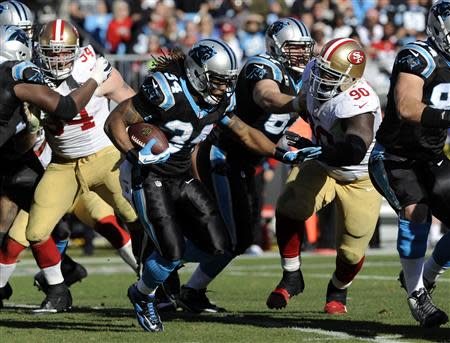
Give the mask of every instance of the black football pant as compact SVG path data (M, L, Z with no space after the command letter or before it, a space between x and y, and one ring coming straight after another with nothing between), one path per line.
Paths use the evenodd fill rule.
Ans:
M234 163L227 159L223 152L218 148L207 141L199 145L196 162L198 172L202 181L214 196L219 207L220 211L229 231L233 247L233 252L237 255L242 254L250 245L256 241L259 234L254 230L260 230L260 226L258 225L260 204L261 200L258 192L256 188L255 177L255 169L251 166L246 166L242 163Z
M140 218L146 228L155 247L163 257L170 261L182 259L185 249L185 237L190 240L201 250L212 255L219 255L230 249L230 242L227 231L213 199L202 183L188 175L184 175L176 177L163 177L151 172L143 173L144 181L141 190L134 191L134 201Z
M450 162L444 154L439 158L433 161L424 161L407 159L392 155L386 153L381 145L377 144L376 148L372 153L369 164L369 170L372 182L379 192L387 199L390 204L397 212L411 204L424 203L430 208L433 215L446 225L450 225Z

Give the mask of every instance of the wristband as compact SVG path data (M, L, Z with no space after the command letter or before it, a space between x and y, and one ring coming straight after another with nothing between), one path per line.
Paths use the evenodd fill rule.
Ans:
M274 158L279 161L283 161L284 156L287 152L286 150L279 147L276 147L275 153L274 154Z
M132 164L134 165L138 165L139 163L139 154L136 149L130 149L125 155L126 159Z
M450 128L450 112L445 110L439 109L434 108L426 105L422 113L420 122L423 127L430 128Z

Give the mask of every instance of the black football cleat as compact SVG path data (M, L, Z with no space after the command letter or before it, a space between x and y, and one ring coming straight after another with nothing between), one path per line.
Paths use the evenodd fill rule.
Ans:
M305 286L303 276L300 269L292 272L287 271L283 271L283 275L281 280L275 289L271 293L267 299L266 304L269 309L281 309L286 307L288 302L290 298L299 294L303 292Z
M64 283L69 287L73 284L77 282L81 282L81 280L87 277L88 273L85 267L71 259L68 255L62 255L61 266L61 271L64 278ZM34 275L34 285L40 290L47 294L48 284L43 273L41 271Z
M324 308L324 312L330 314L343 314L347 313L346 303L347 295L347 289L340 289L334 286L330 279L327 289L326 300L326 304Z
M198 290L183 285L180 290L180 294L177 300L177 305L187 312L198 313L204 312L213 313L219 313L227 311L223 308L211 303L206 295L206 289L202 289Z
M72 302L72 297L69 288L63 283L55 285L49 285L47 289L46 297L39 308L32 311L32 313L37 314L48 314L52 313L65 312L71 310Z
M3 300L5 299L9 299L11 296L13 292L9 282L7 282L5 286L0 288L0 309L3 308Z
M411 313L415 320L419 322L422 327L429 328L434 328L444 324L448 322L448 318L447 314L438 308L434 305L430 296L425 288L421 288L418 290L414 291L408 299L408 303Z
M180 294L180 281L179 276L177 270L174 270L164 282L157 289L155 294L156 304L159 312L173 312L177 310L177 300Z
M155 299L154 295L147 295L140 293L135 283L129 287L127 295L130 301L133 305L137 319L139 324L145 331L150 332L159 332L164 330L164 327L156 308Z
M423 277L423 282L426 289L429 295L431 296L431 295L434 291L436 287L436 283L432 282L429 281L424 278ZM398 280L400 283L401 288L402 288L406 291L407 291L406 282L403 270L401 270L399 274Z

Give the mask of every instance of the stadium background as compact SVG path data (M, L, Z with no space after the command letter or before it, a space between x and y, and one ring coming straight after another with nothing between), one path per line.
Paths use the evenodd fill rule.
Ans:
M56 18L67 19L78 28L82 45L92 44L97 52L104 54L122 74L124 78L134 89L138 88L152 63L153 58L163 54L173 47L179 47L185 51L199 39L210 37L220 38L228 42L235 52L242 66L248 56L263 52L265 48L264 37L265 28L280 17L293 16L302 20L308 27L316 42L315 53L319 52L324 43L331 39L339 37L350 37L358 40L365 48L369 58L365 73L366 78L376 90L384 107L389 86L389 77L396 53L402 46L412 41L425 38L426 15L432 1L428 0L279 0L73 0L22 0L35 14L37 27ZM396 235L396 217L385 202L381 211L379 233L382 247L394 250ZM265 203L269 219L272 214L271 208L281 188L287 172L287 168L279 165L274 169L275 175L266 188ZM94 234L68 217L65 225L72 226L85 244L85 254L92 254ZM322 247L332 248L332 229L325 223L332 222L332 214L325 213L320 226ZM266 169L267 180L273 172ZM102 241L94 240L97 245ZM378 246L376 241L371 247Z

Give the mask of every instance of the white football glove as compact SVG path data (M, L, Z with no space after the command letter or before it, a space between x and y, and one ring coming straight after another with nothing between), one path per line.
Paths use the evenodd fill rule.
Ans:
M92 68L90 77L94 79L97 83L99 85L101 85L110 76L112 71L112 67L110 63L103 57L100 57L96 59L96 61L94 67Z

